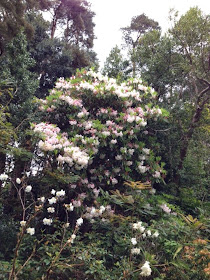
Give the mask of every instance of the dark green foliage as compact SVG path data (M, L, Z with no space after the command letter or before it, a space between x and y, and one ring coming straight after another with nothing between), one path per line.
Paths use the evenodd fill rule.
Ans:
M27 1L19 0L1 0L0 5L0 56L3 53L6 45L10 40L17 36L20 31L21 28L25 30L25 33L29 36L27 37L31 37L33 33L33 29L31 25L26 20L25 16L28 10L29 11L35 9L39 9L43 10L49 8L50 0L25 0Z
M106 74L110 77L118 79L120 81L126 80L130 71L130 70L126 68L129 66L129 62L123 58L123 56L121 53L121 51L118 46L116 46L111 50L109 55L106 60L104 65L103 72L104 76Z

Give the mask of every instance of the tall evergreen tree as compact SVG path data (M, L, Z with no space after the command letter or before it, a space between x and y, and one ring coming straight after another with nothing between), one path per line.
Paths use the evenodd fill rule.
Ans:
M137 75L136 74L136 64L137 60L136 51L141 37L152 30L160 30L160 26L159 26L158 22L155 21L149 18L144 14L141 14L141 15L133 17L129 26L122 28L121 29L123 34L123 38L125 42L125 45L128 50L130 58L132 65L133 76Z
M28 11L35 10L44 10L48 8L50 4L50 0L1 0L0 5L0 56L3 52L6 44L18 34L21 28L25 28L24 29L26 33L29 37L32 36L33 32L32 26L28 23L25 16Z

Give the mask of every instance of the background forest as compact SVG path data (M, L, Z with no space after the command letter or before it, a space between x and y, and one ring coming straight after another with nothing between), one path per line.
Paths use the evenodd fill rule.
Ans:
M20 280L79 279L90 280L141 279L202 280L209 279L210 269L209 232L209 196L208 192L210 163L209 135L210 61L210 17L197 7L193 7L180 18L175 11L170 14L173 27L163 34L158 23L144 14L132 17L129 27L121 27L124 46L114 46L100 72L97 56L93 49L94 33L94 14L87 0L1 0L0 5L0 279Z

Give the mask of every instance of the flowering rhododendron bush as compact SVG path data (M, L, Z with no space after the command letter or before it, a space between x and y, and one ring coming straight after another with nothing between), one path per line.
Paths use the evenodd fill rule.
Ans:
M163 111L159 107L154 105L156 93L152 88L143 85L141 79L132 79L119 85L116 80L91 71L82 71L67 80L60 78L48 97L44 100L39 100L40 105L39 108L43 113L44 118L42 123L32 125L33 131L39 133L40 139L38 143L39 150L43 152L50 158L51 164L57 164L59 170L66 172L72 172L80 177L76 184L69 186L73 189L82 190L97 197L101 188L104 190L114 189L121 185L126 180L140 180L144 182L159 182L163 178L165 172L158 156L153 153L153 147L147 146L149 137L147 128L150 122L154 122L163 117ZM77 203L82 200L78 198Z

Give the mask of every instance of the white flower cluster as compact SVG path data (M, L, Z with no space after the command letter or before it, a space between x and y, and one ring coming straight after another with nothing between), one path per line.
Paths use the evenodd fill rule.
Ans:
M43 224L46 225L50 226L52 224L53 220L49 218L44 218L43 220Z
M94 207L87 207L86 210L87 211L84 215L85 218L90 219L96 218L101 216L104 212L106 209L107 208L102 205L99 209L97 209Z
M35 233L35 229L30 227L26 229L26 232L31 235L34 235Z
M83 107L82 102L82 100L78 99L74 99L67 95L62 95L58 97L60 98L59 99L63 100L64 101L70 105L71 106Z
M82 225L83 223L83 218L81 216L78 220L77 218L76 225L77 227L78 225L78 227Z
M86 73L86 75L93 77L95 80L95 82L88 85L88 82L82 83L82 88L94 90L95 89L94 84L97 85L96 80L100 81L98 82L104 81L105 83L104 88L106 92L109 91L113 94L117 95L120 98L133 98L137 101L141 101L140 95L139 91L135 90L131 85L133 84L129 82L127 83L123 83L120 85L118 85L116 79L110 78L106 76L101 75L100 73L96 73L91 70ZM141 84L141 85L138 86L138 90L141 90L145 92L151 92L150 88L145 86ZM142 84L142 80L139 79L138 82Z
M87 167L88 163L88 162L90 158L86 152L81 150L79 147L75 147L71 146L72 147L68 147L64 148L64 155L59 155L57 159L59 163L63 163L65 162L69 164L69 166L73 166L74 163L78 164L77 165L77 169L81 169Z
M4 173L0 174L0 180L2 181L6 181L8 179L8 175Z
M136 223L134 223L132 224L132 228L137 231L139 231L142 235L143 238L148 237L146 236L156 238L159 236L159 232L157 230L152 234L151 230L150 229L146 231L146 228L143 226L141 221L140 221Z
M137 222L132 224L132 228L136 231L141 233L140 237L141 236L143 238L149 237L156 238L159 236L159 232L157 231L156 231L152 234L151 230L147 230L146 232L146 228L143 226L141 221L139 221ZM131 254L134 255L139 255L140 253L140 248L139 248L136 247L131 249ZM132 239L131 237L131 242L133 246L137 245L138 243L137 237L133 237ZM138 234L137 236L139 237Z
M141 268L142 272L139 274L142 276L150 276L152 272L150 265L150 264L147 260Z
M89 156L88 155L85 151L80 151L82 150L78 147L74 147L72 143L71 144L65 135L59 135L60 131L60 129L54 125L45 123L41 123L34 126L34 131L40 133L44 136L45 140L44 141L40 140L38 145L41 150L48 151L52 151L57 149L61 150L62 148L64 151L64 155L59 155L57 158L58 162L63 164L65 162L69 164L72 167L75 162L78 166L78 169L81 169L87 166L89 160Z
M55 88L59 89L63 88L64 89L71 89L72 87L72 86L71 82L66 81L63 77L60 77L56 83L55 86Z
M62 188L62 190L56 192L56 197L59 197L57 198L65 196L65 192Z
M142 226L142 222L140 221L138 222L133 224L132 226L134 230L139 230L142 234L145 230L145 228L146 227Z

